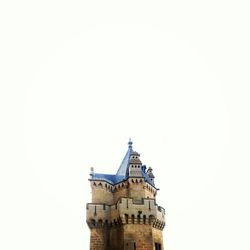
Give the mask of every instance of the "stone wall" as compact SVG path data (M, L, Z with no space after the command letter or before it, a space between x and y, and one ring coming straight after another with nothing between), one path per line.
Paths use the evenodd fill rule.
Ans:
M114 190L113 197L114 204L116 204L120 198L124 197L128 197L129 195L129 190L127 184L127 182L123 187L121 183L121 185L116 185L116 189Z
M163 245L163 236L162 231L156 228L152 228L152 235L154 240L154 244L155 243L161 244L161 250L164 250Z
M114 186L104 181L91 181L92 197L92 203L105 203L109 205L116 204L119 199L123 197L127 197L139 199L144 198L149 198L154 199L156 195L157 191L155 188L148 184L142 179L144 178L130 178L126 181L118 184Z
M133 249L140 250L153 250L154 248L153 243L154 245L152 234L152 229L150 225L129 224L124 225L124 250L135 250Z
M161 244L161 250L163 249L162 231L165 225L165 210L156 204L155 195L156 197L157 190L141 178L132 177L121 183L116 184L114 186L104 181L91 181L92 195L92 203L87 203L87 222L91 231L90 242L90 250L155 250L155 244Z
M91 229L90 242L90 250L108 250L107 243L107 237L108 239L107 231L103 230L103 228L93 228Z
M120 227L111 227L109 232L110 232L109 240L110 242L110 246L109 250L123 250L124 235L124 231L122 226L118 226Z
M112 189L112 187L106 183L104 182L93 182L91 186L92 190L92 203L105 203L109 205L114 204Z

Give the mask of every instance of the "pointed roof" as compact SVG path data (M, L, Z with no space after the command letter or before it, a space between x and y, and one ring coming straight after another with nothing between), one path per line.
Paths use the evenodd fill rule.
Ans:
M133 151L132 145L133 143L130 138L128 144L128 149L120 165L116 174L114 175L103 174L91 172L91 180L102 180L106 181L111 184L116 184L122 181L127 179L129 176L129 165L131 161L131 155L140 155L135 151ZM151 181L151 180L146 172L146 167L144 164L143 168L144 167L142 171L142 176L144 177L145 181L149 183L154 186L155 186L153 181ZM139 161L141 164L140 160Z
M132 146L133 142L132 144L131 138L128 143L128 149L123 160L122 161L118 170L116 174L116 178L117 182L119 182L123 180L123 179L127 179L128 175L128 168L130 160L130 157L133 151Z

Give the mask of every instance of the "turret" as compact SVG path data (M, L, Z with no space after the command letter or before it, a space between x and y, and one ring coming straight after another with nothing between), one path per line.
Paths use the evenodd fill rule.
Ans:
M150 166L147 171L147 174L153 184L154 184L154 180L155 176L154 177L152 170L153 172L153 170Z
M133 151L131 154L129 162L129 177L142 177L142 164L140 160L140 154L136 153L138 152Z

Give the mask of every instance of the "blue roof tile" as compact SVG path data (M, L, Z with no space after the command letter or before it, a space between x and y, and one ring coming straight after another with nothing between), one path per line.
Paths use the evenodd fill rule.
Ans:
M128 144L129 145L128 149L123 160L122 161L118 170L116 174L114 175L104 174L98 173L94 173L92 176L92 180L102 180L106 181L111 184L116 184L124 180L125 180L129 177L128 170L129 172L128 166L129 168L130 157L133 152L134 152L132 148L132 143L130 140ZM143 172L142 170L142 174L145 180L153 186L155 186L153 180L152 182L149 176L148 176L146 172L144 172L146 169L146 165Z

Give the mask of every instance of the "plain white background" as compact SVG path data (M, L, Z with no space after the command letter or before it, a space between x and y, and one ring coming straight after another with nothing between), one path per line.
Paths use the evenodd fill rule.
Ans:
M88 250L89 232L85 222L85 204L91 200L88 176L90 167L95 167L96 172L115 173L126 151L129 137L134 141L134 149L141 153L142 162L153 168L159 190L157 202L167 209L167 225L164 231L165 249L178 250L188 249L193 250L246 250L250 249L249 152L250 148L249 87L250 50L249 19L249 1L227 1L223 0L197 1L146 1L59 1L55 0L31 1L5 1L0 2L0 119L0 249L5 250L23 249L28 250Z

